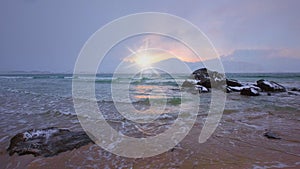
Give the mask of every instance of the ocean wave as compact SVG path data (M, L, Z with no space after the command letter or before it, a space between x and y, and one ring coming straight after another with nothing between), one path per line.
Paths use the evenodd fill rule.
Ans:
M74 78L70 75L31 75L25 74L27 75L4 75L6 76L0 75L0 79L70 79Z
M167 86L179 86L180 82L184 80L181 80L179 83L179 85L175 80L165 79L150 79L148 78L144 80L137 80L131 81L131 83L129 84L136 85L152 85Z
M33 79L33 77L31 76L0 76L0 79Z
M300 74L298 73L227 73L226 75L227 77L238 78L236 79L243 78L257 78L255 79L263 78L267 79L269 78L274 79L272 78L279 79L290 79L290 78L294 79L298 79L300 78Z
M34 78L32 79L63 79L66 77L62 75L37 75L32 77Z
M72 116L76 116L76 113L74 112L61 111L57 110L53 109L55 110L48 110L40 114L48 115L52 115L54 116L61 115Z
M73 79L74 79L85 82L89 82L102 83L111 83L116 81L120 78L110 77L99 77L95 76L97 77L89 76L74 76Z

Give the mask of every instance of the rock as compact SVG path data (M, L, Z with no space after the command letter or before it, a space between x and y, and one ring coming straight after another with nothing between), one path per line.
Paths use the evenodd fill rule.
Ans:
M197 83L199 81L189 79L187 80L185 80L182 85L182 87L189 88L190 87L194 87Z
M259 92L255 89L251 87L249 88L243 88L240 93L241 95L252 96L259 96Z
M281 139L281 137L275 133L274 133L270 131L269 131L265 133L264 132L264 136L268 138L269 139Z
M200 85L195 85L195 87L198 91L199 89L199 93L206 93L210 91L205 87Z
M252 85L247 85L239 87L237 86L227 86L227 88L228 88L235 92L241 92L242 89L249 88L253 88L258 91L262 91L261 90L259 87Z
M244 86L241 84L241 83L236 80L232 79L226 79L226 82L227 86L238 87Z
M291 91L299 91L300 93L300 89L294 88L292 88Z
M257 86L261 88L263 90L261 91L272 92L286 92L286 88L283 86L273 81L269 81L262 79L257 81Z
M232 91L227 85L226 89L226 93L231 93Z
M234 92L239 92L245 87L234 87L228 86L227 88Z
M84 131L71 131L67 129L63 129L54 127L49 128L41 129L36 130L36 129L29 130L23 133L19 133L14 136L10 141L10 145L7 149L9 155L13 155L15 153L22 155L31 154L35 156L43 156L47 157L56 155L63 152L74 149L93 142Z
M205 86L207 88L211 88L211 81L208 79L204 79L200 81L196 84L198 85Z
M207 88L212 88L212 87L216 88L223 89L223 86L225 86L225 80L224 74L218 73L219 72L209 70L205 68L202 68L197 70L192 73L194 77L194 79L198 81L197 84L203 86Z
M191 76L186 80L183 82L182 87L186 89L191 88L187 91L192 91L196 88L200 93L205 92L209 92L210 90L208 89L213 88L214 88L225 91L227 91L230 89L226 89L226 79L224 74L218 73L219 72L209 70L205 68L201 68L193 72Z
M200 69L199 69L193 72L192 74L193 74L195 79L198 80L208 79L209 77L208 70L206 68L202 68Z

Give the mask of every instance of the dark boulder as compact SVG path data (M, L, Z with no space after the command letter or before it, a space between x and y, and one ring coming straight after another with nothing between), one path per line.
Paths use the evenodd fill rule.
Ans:
M232 79L226 79L226 82L227 86L238 87L244 86L241 84L241 83L236 80Z
M201 80L196 84L199 85L203 86L207 88L211 88L211 83L210 79L205 79Z
M218 73L219 72L209 70L205 68L201 68L193 72L192 75L193 75L195 80L199 80L198 81L197 85L199 85L203 86L207 88L218 88L223 89L226 83L224 74Z
M57 155L57 154L83 146L93 142L89 137L84 131L71 131L67 129L56 128L54 127L49 127L51 128L39 129L38 130L34 129L30 130L23 133L18 133L10 140L10 144L7 150L10 156L17 152L18 155L22 155L31 154L35 156L45 156L45 157Z
M273 81L269 81L262 79L257 81L257 86L261 88L263 90L261 91L272 92L286 92L286 88L283 86Z
M199 69L193 72L192 74L193 74L195 79L198 80L208 79L209 78L208 69L204 68L200 68L202 69Z
M252 96L259 96L260 95L258 91L256 89L249 87L251 88L243 88L240 93L241 95Z

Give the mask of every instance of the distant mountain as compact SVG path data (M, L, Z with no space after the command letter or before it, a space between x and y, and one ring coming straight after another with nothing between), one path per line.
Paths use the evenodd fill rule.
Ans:
M276 72L299 72L300 58L295 58L273 57L271 58L267 57L255 56L246 59L242 57L237 56L233 56L229 57L222 56L220 57L225 73L243 73ZM153 65L154 66L162 67L168 70L171 70L177 73L186 72L185 64L191 69L189 70L193 71L203 67L207 67L204 65L209 65L214 64L217 60L209 60L202 62L183 62L175 57L170 59L164 60Z
M195 68L200 66L201 68L201 63L195 63L183 62L180 60L176 58L170 58L156 63L151 66L155 67L160 68L165 70L166 71L170 73L186 73L190 74Z

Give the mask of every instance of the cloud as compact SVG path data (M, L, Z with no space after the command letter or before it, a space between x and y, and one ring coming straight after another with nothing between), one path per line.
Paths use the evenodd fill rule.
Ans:
M191 21L197 24L197 26L203 30L211 40L218 50L223 55L227 55L232 51L237 49L252 48L292 48L297 49L297 46L300 42L298 37L300 36L300 20L298 19L299 13L297 8L300 4L300 1L294 0L287 1L273 0L274 1L267 0L265 1L254 0L250 1L222 1L212 5L202 3L202 11L201 9L194 11L192 16L191 14Z
M300 61L300 51L291 49L284 48L286 49L241 49L233 51L231 54L221 57L226 72L300 72L300 67L299 69Z
M300 50L293 48L244 48L234 50L228 54L220 56L225 70L225 72L300 72ZM208 64L216 59L206 60L196 55L187 47L180 42L170 38L157 35L147 35L140 39L140 43L133 43L140 45L133 49L133 52L138 52L149 49L149 51L156 49L163 49L159 51L152 52L152 64L158 63L171 58L175 58L181 61L187 63L192 70L197 67L201 67L203 63ZM124 61L131 63L135 63L137 56L133 55L125 58Z

